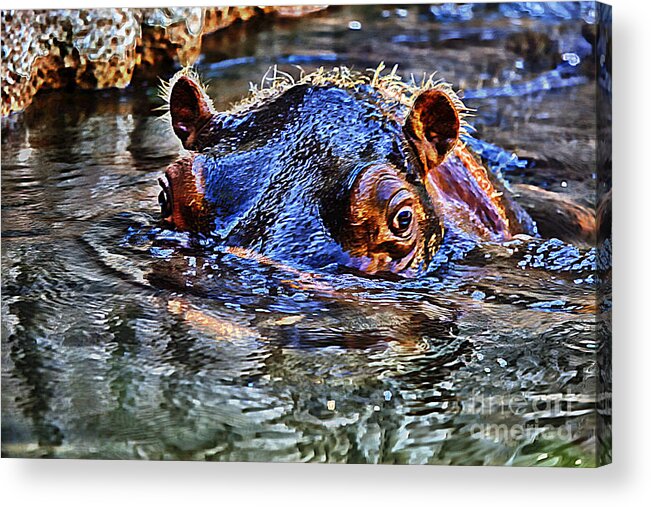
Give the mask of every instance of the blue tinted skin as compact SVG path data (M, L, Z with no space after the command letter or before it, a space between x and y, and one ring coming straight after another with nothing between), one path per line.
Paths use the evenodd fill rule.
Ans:
M347 264L348 256L341 247L345 227L344 220L349 203L350 189L361 172L370 165L389 164L397 168L424 202L428 202L424 187L406 153L407 147L400 126L387 109L383 112L378 106L374 95L366 96L334 87L320 88L298 85L274 101L242 116L218 115L200 132L192 149L198 151L194 165L201 166L204 199L211 204L214 218L209 233L223 245L247 248L279 259L296 260L303 264L318 267ZM426 206L427 212L433 214L432 206ZM402 106L392 104L394 110Z

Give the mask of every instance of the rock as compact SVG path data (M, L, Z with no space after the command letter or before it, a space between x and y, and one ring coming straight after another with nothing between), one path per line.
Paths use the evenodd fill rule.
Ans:
M73 85L88 89L98 89L110 87L125 88L131 81L136 68L157 70L164 61L179 61L183 66L193 64L201 52L202 37L239 21L245 21L259 15L276 15L282 17L295 17L321 10L326 6L263 7L243 6L244 7L123 9L2 10L2 116L25 109L39 90L43 88L54 89Z

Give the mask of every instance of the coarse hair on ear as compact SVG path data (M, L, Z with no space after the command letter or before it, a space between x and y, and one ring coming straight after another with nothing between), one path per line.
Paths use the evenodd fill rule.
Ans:
M403 130L409 141L415 149L423 164L435 166L441 164L449 152L453 150L459 139L461 124L459 113L452 98L442 90L433 89L423 91L416 99L406 119Z
M186 68L178 72L163 89L164 98L167 100L172 127L175 134L180 140L186 149L190 149L196 139L197 133L205 126L215 113L212 102L200 81L196 72Z

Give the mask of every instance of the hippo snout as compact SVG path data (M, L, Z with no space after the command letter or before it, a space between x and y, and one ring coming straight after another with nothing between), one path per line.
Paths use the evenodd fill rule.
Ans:
M158 198L161 211L161 216L166 226L183 231L192 230L198 232L206 232L210 222L208 218L210 204L204 200L203 183L203 173L201 165L196 159L195 154L181 159L168 167L162 177L158 178L158 182L161 188Z
M160 206L161 212L161 218L165 220L172 216L173 200L171 190L171 184L168 176L166 172L163 177L158 177L158 182L161 190L158 196L158 202Z

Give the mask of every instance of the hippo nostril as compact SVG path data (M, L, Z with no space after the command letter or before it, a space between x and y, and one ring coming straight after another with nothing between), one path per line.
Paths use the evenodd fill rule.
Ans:
M168 218L172 213L172 198L170 188L166 181L165 182L162 178L158 178L158 182L162 189L158 196L158 202L160 206L161 210L161 215L163 219Z

